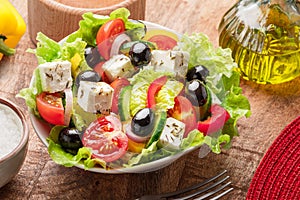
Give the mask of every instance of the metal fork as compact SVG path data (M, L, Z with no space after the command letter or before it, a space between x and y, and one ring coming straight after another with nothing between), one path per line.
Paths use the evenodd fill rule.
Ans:
M197 184L184 189L173 192L163 194L149 195L145 195L135 200L165 200L169 199L178 200L183 200L190 199L197 196L198 195L202 194L202 196L199 196L193 200L200 200L205 199L211 196L216 194L213 198L212 196L211 200L216 200L220 198L228 193L234 189L231 187L229 187L231 183L230 181L225 183L224 182L229 179L229 176L221 177L227 173L227 170L224 170L224 171L209 179ZM181 196L177 198L175 198L176 196L181 195L188 192L193 190L196 190L185 196ZM219 191L223 191L219 194L217 194L217 193L221 192ZM201 187L204 186L207 185L206 187ZM195 189L201 188L198 190Z

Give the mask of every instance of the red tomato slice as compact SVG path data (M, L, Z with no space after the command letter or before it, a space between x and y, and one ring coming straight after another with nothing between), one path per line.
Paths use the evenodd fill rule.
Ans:
M101 159L107 162L111 162L116 160L123 156L126 152L128 147L128 139L125 133L122 132L122 125L120 120L116 117L112 115L104 116L99 118L92 122L86 130L83 135L82 142L85 147L91 148L93 153L92 157Z
M156 44L158 48L158 49L163 50L167 50L172 49L177 45L177 41L174 39L165 35L156 35L150 38L149 39L150 42L156 43Z
M111 20L102 25L97 32L96 41L98 48L99 52L104 59L108 60L110 57L110 53L112 44L114 40L114 36L125 31L125 24L123 20L118 18L118 19Z
M92 69L97 72L101 78L102 81L107 83L110 84L110 82L108 78L104 72L103 67L102 67L105 62L105 61L99 63Z
M36 97L37 108L40 114L43 119L51 124L56 125L64 125L65 121L64 116L64 108L62 102L61 94L59 93L54 93L52 94L44 92L40 94Z
M210 109L211 117L210 117L204 121L199 121L198 124L198 130L202 132L205 135L214 133L220 130L224 125L230 117L230 115L226 110L226 109L221 106L217 104L213 104Z
M118 100L121 89L125 86L130 85L130 82L125 78L119 78L115 80L110 84L111 86L114 90L113 96L112 105L111 111L116 114L120 113L118 111Z
M104 65L105 61L101 61L103 62L99 62L98 64L94 65L96 66L92 69L97 72L100 77L101 77L102 81L107 82L105 81L109 81L108 80L105 75L103 68L103 63Z
M187 136L191 130L197 129L196 111L192 104L186 97L182 96L178 96L174 99L175 103L173 109L169 110L168 113L170 116L186 124L185 129L184 137L188 137Z
M150 108L154 108L156 104L156 102L155 98L157 94L162 87L167 81L167 76L163 76L154 80L150 85L148 89L147 96L147 107Z

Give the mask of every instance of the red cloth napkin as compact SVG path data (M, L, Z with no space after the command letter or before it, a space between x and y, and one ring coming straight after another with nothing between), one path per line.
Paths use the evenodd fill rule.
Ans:
M299 116L283 130L273 143L261 161L255 173L250 185L247 195L246 200L261 200L265 199L278 200L300 200L300 116Z

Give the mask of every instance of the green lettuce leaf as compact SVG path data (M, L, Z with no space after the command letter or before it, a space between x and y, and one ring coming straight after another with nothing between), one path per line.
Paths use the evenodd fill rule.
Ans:
M69 153L65 152L65 150L61 148L61 146L51 140L48 140L49 144L48 148L48 152L53 161L58 164L62 165L66 167L70 167L74 166L79 163L81 159L88 157L88 155L81 155L81 156L78 154L75 156Z
M221 153L222 146L223 147L228 147L231 143L231 137L229 135L225 134L222 134L217 137L205 136L204 141L204 143L208 145L212 151L212 152L217 154Z
M223 100L222 105L230 114L231 118L228 120L223 128L223 134L227 134L231 136L231 138L239 135L236 127L238 119L242 117L251 117L250 104L246 97L242 95L242 89L239 87L232 87L230 91Z
M164 148L158 149L157 145L158 141L154 141L148 148L142 150L142 152L136 156L130 159L127 164L124 164L124 167L133 167L133 166L142 164L154 161L169 156L173 155L177 152L172 151L174 152L168 150Z
M159 110L168 111L168 109L172 109L173 108L175 103L174 100L177 95L181 92L184 86L181 82L174 80L168 80L158 93L156 99L157 105L157 109Z
M41 80L39 75L39 71L40 70L36 69L34 71L34 77L32 81L31 86L28 88L24 88L20 90L16 97L22 98L24 99L26 104L31 111L38 117L40 117L39 113L36 106L36 96L42 92L42 87Z
M79 22L79 29L68 37L67 42L71 42L78 38L82 38L89 46L96 46L96 36L99 29L102 25L108 21L115 19L120 18L124 21L126 30L136 29L140 28L144 28L144 25L140 23L135 23L132 21L128 20L130 13L128 9L124 8L120 8L111 12L110 16L94 15L93 13L89 12L82 15L83 19Z
M192 131L191 131L186 138L184 138L181 144L181 147L183 150L187 149L191 147L200 146L204 143L205 137L201 132L196 129Z
M83 19L79 22L79 29L75 32L67 37L67 42L72 42L76 40L77 38L81 38L90 46L96 46L96 36L99 29L101 25L102 25L111 19L107 16L98 15L97 18L93 13L89 12L88 13L84 13L82 16Z
M82 71L89 70L91 69L86 62L85 57L85 49L87 44L81 38L77 38L75 41L71 42L64 42L61 47L61 60L67 60L71 62L72 64L73 71L74 71L76 67L80 68L78 70L78 71ZM77 55L81 56L80 57L80 59L79 66L75 66L73 65L76 63L73 63L72 58L73 58Z
M47 36L40 32L38 32L37 35L36 40L38 41L37 44L37 48L33 50L34 49L31 49L27 50L27 51L35 54L38 60L39 65L40 64L57 60L61 58L61 48L60 44L49 38Z

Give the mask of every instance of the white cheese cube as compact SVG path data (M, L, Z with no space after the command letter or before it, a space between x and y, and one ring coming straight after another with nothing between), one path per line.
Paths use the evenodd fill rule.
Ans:
M153 50L152 52L152 56L151 60L150 65L154 66L154 70L157 71L165 71L174 73L175 76L180 77L185 77L187 73L188 69L188 64L190 56L191 55L187 52L183 51L177 51L167 50L169 51L161 50Z
M116 55L114 56L103 64L102 68L103 68L105 74L109 80L111 82L119 77L123 77L125 78L129 77L134 73L135 69L131 62L130 58L122 54L118 55Z
M113 94L114 90L110 85L104 82L99 82L81 81L78 90L77 102L82 109L87 112L102 114L107 115L109 114L111 110Z
M185 124L182 122L174 118L170 117L171 118L167 118L166 123L159 139L159 145L166 148L173 149L179 149L183 136L185 129Z
M42 90L48 92L53 93L61 91L72 86L71 65L72 64L68 61L60 61L56 62L49 62L41 64L38 67L40 78L41 80Z

